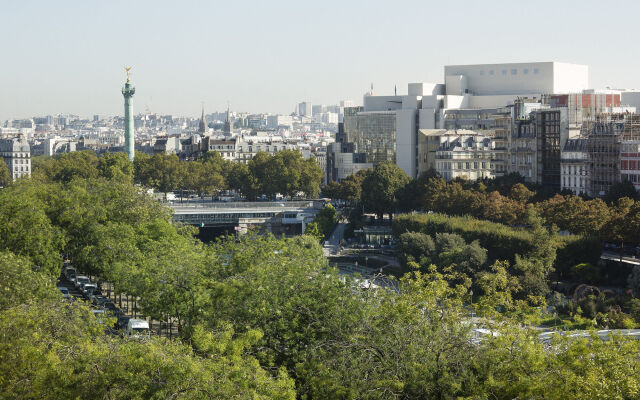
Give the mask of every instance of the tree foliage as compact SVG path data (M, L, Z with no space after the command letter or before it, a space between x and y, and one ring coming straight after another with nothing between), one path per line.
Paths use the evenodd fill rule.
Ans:
M376 214L382 219L383 214L392 214L396 209L398 205L398 195L400 190L409 183L410 179L402 169L392 162L384 162L376 165L373 169L368 171L362 182L362 186L361 199L365 209Z
M0 187L5 187L9 185L12 181L12 176L6 163L2 162L0 162Z
M417 185L421 197L442 206L457 195L472 201L467 210L486 210L485 200L491 196L507 208L520 201L519 228L466 216L419 214L398 217L393 228L404 263L417 267L387 287L374 288L360 277L341 276L325 259L317 239L307 236L284 238L253 235L225 238L207 246L194 238L194 229L172 223L169 211L126 178L127 165L119 156L96 161L95 172L83 177L77 165L90 160L81 156L48 160L33 180L22 180L0 191L0 268L6 281L0 287L4 297L0 304L0 398L334 398L338 399L547 398L638 398L640 382L637 342L614 336L605 341L595 336L583 339L555 334L544 342L537 332L522 326L542 303L550 273L562 262L573 262L567 270L583 261L584 246L594 247L581 236L558 236L544 214L557 203L539 209L523 188L513 191L493 183L444 182L431 175ZM63 301L53 285L61 264L61 253L70 258L75 267L112 283L116 289L136 297L142 313L157 320L168 315L183 322L180 339L170 341L155 337L147 341L136 341L105 334L105 326L82 303ZM630 299L621 312L602 296L586 296L576 305L600 325L632 327L640 306ZM204 168L226 177L231 169L241 178L250 167L230 167L213 155L197 162ZM637 203L622 199L610 211L616 218L637 221ZM607 222L602 230L629 237L635 233ZM136 178L146 165L149 160L134 162ZM336 215L329 207L321 215L331 222ZM637 290L640 272L629 283ZM583 255L563 256L567 249ZM469 318L473 309L480 318ZM281 163L293 162L283 155ZM585 273L584 265L574 272Z

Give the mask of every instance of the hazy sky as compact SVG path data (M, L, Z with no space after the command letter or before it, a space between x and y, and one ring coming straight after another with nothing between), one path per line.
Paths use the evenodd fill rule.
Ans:
M301 100L333 105L343 98L359 102L372 81L376 94L392 94L397 83L399 93L406 93L407 82L442 82L445 64L544 61L562 61L589 65L591 87L640 87L640 56L637 45L640 5L637 1L541 0L536 1L460 0L456 1L400 0L332 1L272 1L105 0L0 0L0 120L58 113L97 114L122 114L123 101L120 89L125 79L123 65L133 65L132 78L137 90L134 100L134 112L144 111L147 105L152 112L198 116L203 101L207 112L226 109L227 100L237 111L290 113Z

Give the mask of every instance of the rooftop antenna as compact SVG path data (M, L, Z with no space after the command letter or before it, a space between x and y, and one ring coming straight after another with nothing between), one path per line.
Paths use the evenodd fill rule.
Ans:
M395 85L394 88L394 96L397 96L397 85Z

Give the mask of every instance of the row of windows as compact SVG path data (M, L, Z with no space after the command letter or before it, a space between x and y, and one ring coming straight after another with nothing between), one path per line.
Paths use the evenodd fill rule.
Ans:
M624 142L621 146L621 152L626 153L640 153L640 144L634 144L636 143L628 144L624 144Z
M530 72L530 68L524 68L520 70L516 68L513 68L509 71L511 75L516 75L521 71L523 75L528 75ZM488 71L489 76L494 76L496 72L492 69ZM501 72L502 76L506 76L508 71L507 69L502 69ZM532 70L533 74L539 74L539 69L537 68L533 68ZM486 75L484 70L480 70L480 75L482 76Z
M516 164L516 160L517 160L521 163L525 163L525 157L524 155L517 158L516 157L515 155L512 155L512 164ZM526 157L526 162L527 164L531 164L532 160L532 156L531 154L527 154Z
M640 170L640 161L632 160L622 160L621 163L621 169L624 170Z
M579 175L585 175L587 174L587 170L581 166L577 166L573 165L574 166L568 165L563 165L562 168L562 173L565 174L569 175L573 174L574 175L578 174Z
M578 179L574 176L575 177L569 177L563 176L563 187L567 187L571 186L575 187L579 185L581 187L585 187L585 179L583 178Z
M633 183L640 183L640 175L636 174L622 174L621 177L623 181L625 180L629 181Z
M221 221L233 220L240 218L270 218L275 217L276 213L270 212L264 213L228 213L206 214L191 214L175 215L173 219L182 221L189 220Z
M458 169L463 169L470 170L472 165L474 170L476 170L480 167L482 169L487 169L488 165L489 169L493 168L493 164L484 162L478 163L480 162L472 162L474 163L468 162L465 163L461 162L456 163L444 162L436 162L437 169L442 170L448 170L452 169L452 165Z
M19 166L15 166L14 169L14 171L28 172L29 171L29 167L28 166L24 167L23 166L17 167Z

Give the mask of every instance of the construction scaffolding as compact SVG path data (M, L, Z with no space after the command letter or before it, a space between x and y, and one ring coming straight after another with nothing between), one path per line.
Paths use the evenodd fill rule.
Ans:
M602 113L584 120L582 125L581 136L586 137L587 141L588 160L587 164L591 178L590 187L588 194L591 196L604 196L609 190L612 185L620 181L620 171L619 167L620 153L620 146L625 130L625 120L627 116L632 114L606 114Z
M620 114L624 116L624 128L622 140L628 141L635 140L640 140L640 115L638 114L624 113L626 114Z

